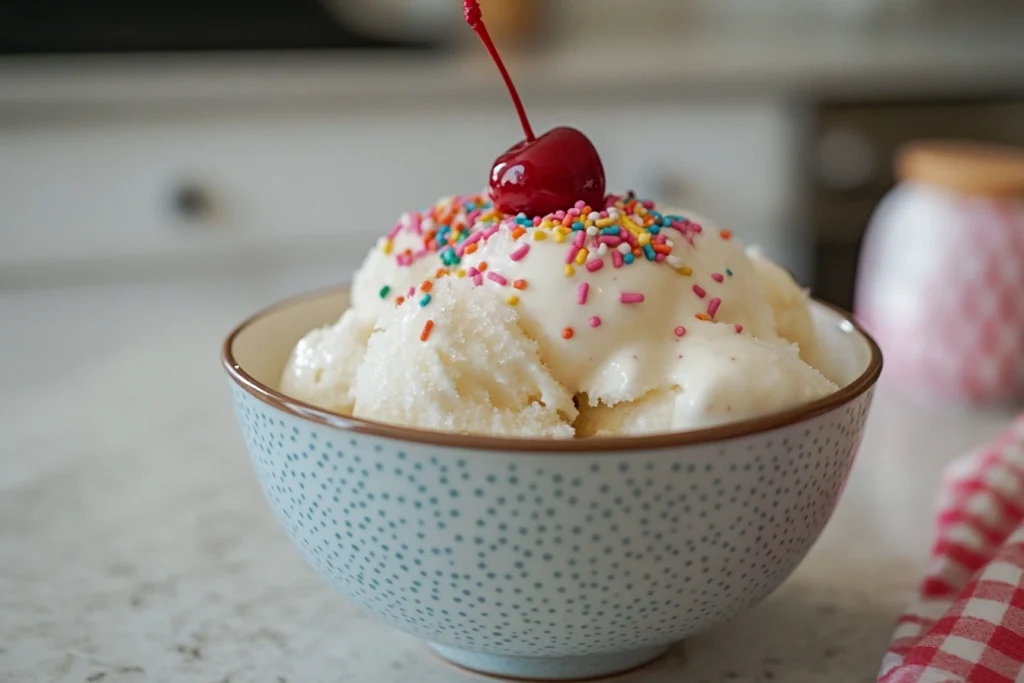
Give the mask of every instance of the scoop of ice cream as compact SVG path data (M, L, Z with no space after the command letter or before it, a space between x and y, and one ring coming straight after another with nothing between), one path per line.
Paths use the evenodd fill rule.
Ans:
M320 407L342 413L350 413L355 405L352 389L357 369L361 362L373 328L373 322L359 317L354 309L349 308L335 324L311 330L296 344L282 374L280 389L283 393L308 402Z
M576 436L629 435L694 429L776 412L814 400L834 392L838 388L817 370L800 359L796 345L758 339L744 334L736 334L731 325L709 325L705 334L682 340L677 347L677 359L664 371L672 387L648 393L639 400L608 405L602 402L595 406L581 401Z
M799 346L801 359L823 372L827 376L831 376L826 355L821 347L810 312L808 294L785 269L763 256L758 249L752 248L746 251L763 287L767 302L774 314L777 335Z
M437 281L431 289L429 307L410 300L382 316L367 346L365 356L358 370L354 388L354 416L425 429L506 436L572 438L572 423L577 413L571 393L555 379L542 360L536 343L523 333L516 308L508 304L504 295L491 289L474 287L471 281L449 278Z

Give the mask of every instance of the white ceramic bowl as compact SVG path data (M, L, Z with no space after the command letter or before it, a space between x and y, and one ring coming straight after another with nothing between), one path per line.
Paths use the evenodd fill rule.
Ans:
M339 416L282 395L274 389L292 346L306 331L337 319L348 303L345 289L308 294L266 309L241 324L226 339L223 352L238 416L255 469L270 505L304 557L333 586L370 613L429 642L439 654L466 668L506 676L552 680L590 677L623 671L653 660L675 642L733 618L766 597L791 573L818 537L834 509L855 456L882 361L877 345L844 314L815 302L812 312L842 388L832 396L782 413L692 432L641 437L559 441L493 438L420 431Z

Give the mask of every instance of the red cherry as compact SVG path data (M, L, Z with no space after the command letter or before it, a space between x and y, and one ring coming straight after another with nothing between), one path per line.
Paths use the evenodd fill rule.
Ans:
M589 139L578 130L567 127L557 127L531 141L525 139L508 150L493 163L490 180L490 194L497 208L503 212L511 214L522 212L529 216L541 216L571 207L578 199L597 209L603 206L605 187L604 169L597 151Z
M566 127L556 128L538 138L534 134L515 86L483 23L477 0L463 0L464 15L467 22L478 35L497 66L508 89L525 134L525 139L506 151L493 164L490 177L490 194L497 208L506 213L524 213L530 216L544 215L562 209L567 209L580 199L594 208L601 207L604 198L605 182L603 165L592 142L580 131Z

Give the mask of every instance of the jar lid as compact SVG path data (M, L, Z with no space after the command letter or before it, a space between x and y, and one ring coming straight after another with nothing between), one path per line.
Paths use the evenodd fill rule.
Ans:
M900 180L913 180L932 184L965 194L997 197L1024 196L1024 149L972 142L931 140L912 142L901 148L896 157L896 173Z

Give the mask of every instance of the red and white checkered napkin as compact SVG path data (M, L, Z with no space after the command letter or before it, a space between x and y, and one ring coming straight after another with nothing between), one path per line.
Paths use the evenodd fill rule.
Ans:
M899 621L881 669L879 683L1001 683L1024 682L1024 414L994 441L952 465L944 482L938 520L938 534L929 567L915 600Z

